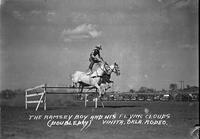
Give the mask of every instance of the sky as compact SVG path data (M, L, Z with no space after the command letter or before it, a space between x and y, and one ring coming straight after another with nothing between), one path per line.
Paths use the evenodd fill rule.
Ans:
M170 83L177 83L181 80L190 85L199 85L198 77L199 73L198 56L198 0L1 0L0 15L0 89L11 89L28 88L45 83L55 86L71 84L71 80L70 75L76 71L87 71L89 64L89 55L92 50L97 44L101 44L103 48L101 52L102 57L110 64L116 63L120 66L121 76L112 75L112 79L115 83L114 90L125 91L132 89L138 89L142 86L158 89L168 89Z

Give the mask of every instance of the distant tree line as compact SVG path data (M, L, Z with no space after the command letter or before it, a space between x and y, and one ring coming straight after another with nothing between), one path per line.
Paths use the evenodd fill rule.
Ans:
M132 93L153 93L160 92L165 93L169 91L172 92L181 92L179 91L186 92L188 91L193 92L191 91L195 92L199 90L199 87L195 86L186 85L186 88L184 88L178 89L178 85L176 83L172 83L169 85L169 89L167 90L163 89L161 90L157 90L153 88L143 87L145 86L140 87L137 91L133 89L130 89L129 92Z
M15 98L17 94L24 93L24 91L20 89L14 90L8 89L4 89L6 90L2 90L0 93L0 97L4 99L10 99Z

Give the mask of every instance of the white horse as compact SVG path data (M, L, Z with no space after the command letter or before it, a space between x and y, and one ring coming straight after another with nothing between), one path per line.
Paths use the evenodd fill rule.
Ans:
M79 71L77 71L73 74L72 75L72 81L73 85L77 84L78 82L82 87L83 90L83 88L86 84L87 85L94 87L98 89L99 96L100 98L103 93L104 95L104 90L102 90L100 86L101 84L101 78L103 78L103 74L111 75L114 72L117 76L120 75L120 72L118 64L115 63L109 66L107 63L102 61L102 62L99 63L99 67L90 75L87 74L87 73ZM81 89L81 93L82 91Z

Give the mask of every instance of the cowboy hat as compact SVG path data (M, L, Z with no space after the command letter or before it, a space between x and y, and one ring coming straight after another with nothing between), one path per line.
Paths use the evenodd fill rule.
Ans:
M100 49L98 50L102 50L102 47L99 43L98 46L97 44L95 48Z

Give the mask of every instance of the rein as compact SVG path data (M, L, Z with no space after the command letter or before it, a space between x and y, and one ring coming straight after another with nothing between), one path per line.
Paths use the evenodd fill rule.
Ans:
M101 77L103 76L98 75L98 73L99 72L95 71L97 75L90 78L94 78ZM102 70L101 66L98 67L104 72L108 72L106 71L103 69ZM104 66L105 70L106 69L105 67L105 63Z
M98 67L104 72L105 72L110 75L112 72L115 72L116 69L115 69L115 65L113 69L110 68L110 66L105 61L103 66L104 66L104 69L103 68L101 68L101 66ZM98 75L98 72L97 71L95 71L97 75L96 76L93 76L91 78L103 77L102 76ZM105 65L108 65L109 66L109 69L106 68ZM110 73L109 70L110 70ZM105 70L104 70L105 69Z

